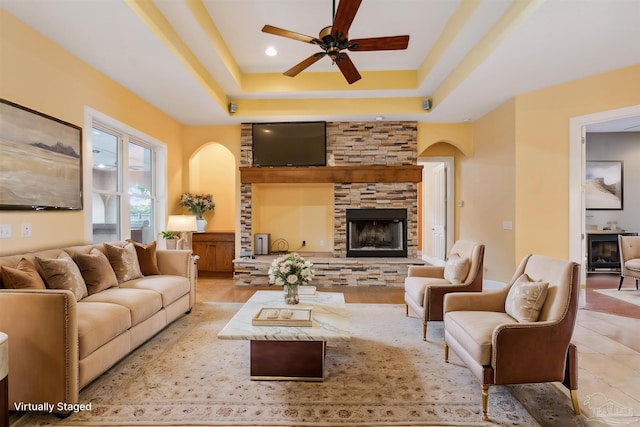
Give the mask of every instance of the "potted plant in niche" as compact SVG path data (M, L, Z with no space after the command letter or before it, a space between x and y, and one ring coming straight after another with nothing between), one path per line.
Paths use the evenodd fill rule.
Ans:
M165 244L167 249L175 249L176 247L177 240L179 239L179 233L171 231L161 231L160 233L165 240Z
M196 216L197 227L199 232L204 231L207 223L203 216L205 212L212 210L216 207L211 194L199 194L183 193L180 199L180 206L187 207L192 214Z

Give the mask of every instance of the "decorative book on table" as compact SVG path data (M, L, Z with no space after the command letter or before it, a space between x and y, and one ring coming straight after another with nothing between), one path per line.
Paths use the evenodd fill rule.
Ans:
M316 296L316 287L314 286L310 286L307 285L303 286L299 286L298 289L298 294L300 297L315 296Z
M257 326L287 326L310 327L312 326L311 313L311 308L272 308L264 307L252 318L252 325Z

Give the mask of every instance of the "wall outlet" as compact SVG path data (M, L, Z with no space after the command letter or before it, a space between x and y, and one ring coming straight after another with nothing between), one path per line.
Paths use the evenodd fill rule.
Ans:
M32 224L30 223L22 223L21 229L23 238L27 238L32 237Z
M4 239L9 238L11 238L12 234L11 224L0 224L0 238Z
M512 230L513 226L512 221L504 221L503 224L503 229L506 230Z

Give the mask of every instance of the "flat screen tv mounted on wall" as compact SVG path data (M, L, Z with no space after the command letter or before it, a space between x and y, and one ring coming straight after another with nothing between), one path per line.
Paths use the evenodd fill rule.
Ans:
M306 166L326 166L326 122L281 122L279 123L253 123L252 128L252 141L253 167Z

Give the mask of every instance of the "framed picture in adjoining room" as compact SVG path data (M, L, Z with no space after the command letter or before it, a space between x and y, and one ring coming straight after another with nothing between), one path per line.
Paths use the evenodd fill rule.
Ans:
M586 168L585 193L585 207L589 210L623 210L623 161L586 161Z
M82 210L82 129L77 126L17 104L0 98L0 186L0 210L46 209Z

